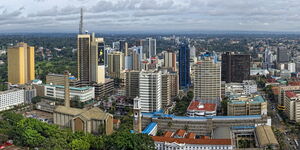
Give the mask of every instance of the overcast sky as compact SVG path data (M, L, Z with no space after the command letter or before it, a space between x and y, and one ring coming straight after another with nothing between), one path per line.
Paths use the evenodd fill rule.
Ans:
M112 31L204 31L208 30L235 31L300 31L300 0L0 0L0 32L78 32L80 8L84 7L84 29L95 32Z

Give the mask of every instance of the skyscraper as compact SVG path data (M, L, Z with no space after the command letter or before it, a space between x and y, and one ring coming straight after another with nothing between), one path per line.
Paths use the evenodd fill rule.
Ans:
M8 48L8 82L12 83L13 84L23 84L27 83L27 82L35 79L35 70L34 51L34 47L29 46L25 43L19 43L15 46L10 48Z
M78 79L80 79L82 85L88 85L93 82L98 83L104 83L105 78L104 55L104 39L102 38L95 38L94 34L90 35L91 34L79 34L77 37L77 47L78 53L77 51L78 71Z
M280 46L282 47L278 47L277 52L277 63L288 63L289 61L289 51L286 47Z
M125 84L126 96L130 98L134 98L138 96L139 96L139 73L141 72L137 71L126 71L125 74Z
M249 80L250 76L250 55L244 54L235 54L232 52L227 52L223 54L222 55L222 81L226 81L227 83L234 82L241 82L244 80Z
M164 55L164 68L170 68L173 70L171 71L176 71L176 53L174 52L165 52Z
M139 77L139 96L141 107L142 112L152 112L159 111L161 108L161 100L162 102L161 93L162 91L161 86L162 82L161 81L161 72L152 70L153 71L141 71Z
M124 55L123 53L118 51L115 51L108 54L108 73L110 77L115 78L120 78L121 71L125 70L124 69Z
M145 58L150 58L156 55L156 39L148 38L141 40L141 44L143 52L143 53L145 56Z
M194 91L194 95L195 99L205 102L218 104L221 97L221 64L217 61L217 57L215 55L206 53L206 54L202 55L200 60L197 63L195 67Z
M189 46L187 42L184 42L180 44L179 57L179 80L180 88L185 89L189 87L190 85L190 51Z

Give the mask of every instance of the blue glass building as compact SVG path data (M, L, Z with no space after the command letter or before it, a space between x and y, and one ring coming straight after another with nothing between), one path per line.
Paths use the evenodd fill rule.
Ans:
M189 46L187 42L184 42L180 44L179 55L179 60L178 58L179 64L179 84L181 89L188 89L191 83L190 74L190 50Z

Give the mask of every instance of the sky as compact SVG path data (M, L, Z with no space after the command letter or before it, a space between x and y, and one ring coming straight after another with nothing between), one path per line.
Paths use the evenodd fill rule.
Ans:
M0 33L19 32L70 32L74 33L78 32L80 15L80 8L84 8L84 29L93 32L106 32L127 31L132 32L155 31L159 32L166 31L275 31L280 32L284 31L291 32L300 32L300 0L0 0Z

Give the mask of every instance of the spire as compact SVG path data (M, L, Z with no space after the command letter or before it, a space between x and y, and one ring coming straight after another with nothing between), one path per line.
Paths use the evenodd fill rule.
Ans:
M81 8L80 15L80 19L79 30L79 34L82 34L83 32L83 8Z

